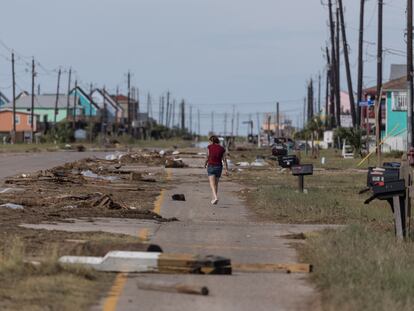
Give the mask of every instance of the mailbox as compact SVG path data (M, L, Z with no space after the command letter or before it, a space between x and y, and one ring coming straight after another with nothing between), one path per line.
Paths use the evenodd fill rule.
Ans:
M299 165L299 159L295 156L297 155L291 155L289 156L283 156L278 158L279 164L282 168L290 168L295 165Z
M368 169L367 186L369 187L380 186L384 186L386 183L394 181L398 181L400 178L399 168L389 167L381 167L383 168L375 167L371 167Z
M282 144L276 144L272 149L272 155L278 157L287 156L288 154L288 152L286 146Z
M296 176L300 176L313 175L313 165L311 164L303 164L301 165L296 165L292 166L292 175Z

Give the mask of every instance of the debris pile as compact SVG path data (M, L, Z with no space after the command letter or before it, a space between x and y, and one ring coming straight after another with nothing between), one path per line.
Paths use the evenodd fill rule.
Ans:
M145 168L151 164L159 166L164 165L167 156L162 156L157 152L147 152L141 151L130 154L116 155L116 160L89 158L38 172L22 174L6 179L4 186L0 185L0 215L4 221L11 219L15 221L34 223L44 221L53 221L58 219L80 217L97 217L138 218L163 220L160 216L152 212L153 204L161 189L161 185L157 185L157 180L151 172ZM123 163L128 163L128 168L122 169Z

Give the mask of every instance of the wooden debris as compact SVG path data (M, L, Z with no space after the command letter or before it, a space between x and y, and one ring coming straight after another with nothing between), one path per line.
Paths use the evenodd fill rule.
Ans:
M143 282L138 282L137 285L139 289L148 290L160 291L164 292L177 293L200 295L206 296L209 295L209 290L206 286L187 285L189 284L174 283L174 284L162 282L153 283Z
M308 264L236 264L231 265L234 271L243 272L274 272L283 271L289 273L308 273L312 272L312 265Z

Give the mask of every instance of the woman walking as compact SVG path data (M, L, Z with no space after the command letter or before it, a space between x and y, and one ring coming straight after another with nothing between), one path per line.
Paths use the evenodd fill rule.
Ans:
M225 174L228 175L228 167L226 157L225 150L220 144L219 138L216 136L212 136L209 138L208 155L205 164L207 171L210 185L212 192L213 198L210 203L214 205L218 203L218 186L220 178L222 174L223 166L223 162L225 167Z

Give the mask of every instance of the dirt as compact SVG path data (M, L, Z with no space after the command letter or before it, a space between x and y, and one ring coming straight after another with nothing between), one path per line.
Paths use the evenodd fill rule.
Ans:
M176 219L165 219L152 211L154 202L160 193L161 187L165 187L165 176L160 173L150 173L150 165L165 164L165 158L156 153L134 153L130 155L124 155L121 159L112 161L90 158L30 174L24 174L6 179L0 189L11 188L12 190L0 194L0 204L12 203L22 205L23 209L16 210L5 208L0 208L0 241L5 241L11 237L18 237L22 239L27 248L27 255L33 256L55 244L60 254L77 253L83 249L85 255L95 255L100 252L91 251L99 246L82 248L89 244L76 245L72 242L66 243L66 239L89 241L92 237L100 234L80 234L55 231L32 230L19 227L23 222L31 224L45 222L50 223L68 221L67 219L104 217L149 219L162 222ZM137 250L142 249L142 243L125 245L125 236L119 239L127 250ZM134 171L134 166L140 169L138 173ZM101 241L95 245L107 245ZM0 250L5 244L0 242ZM128 162L128 168L122 167ZM110 240L108 235L104 240ZM144 167L149 167L147 172Z

